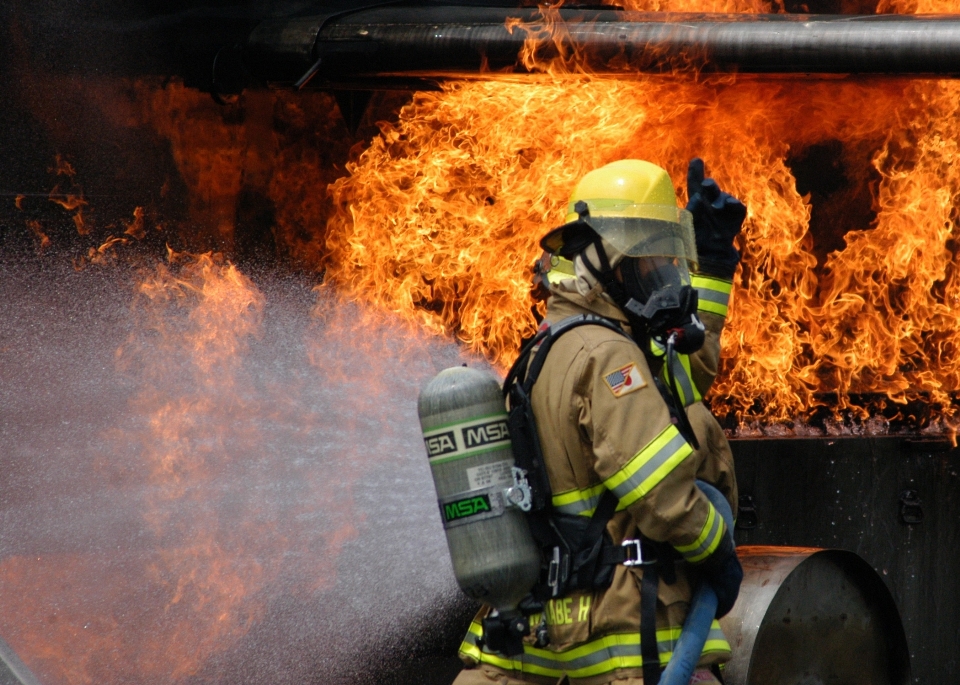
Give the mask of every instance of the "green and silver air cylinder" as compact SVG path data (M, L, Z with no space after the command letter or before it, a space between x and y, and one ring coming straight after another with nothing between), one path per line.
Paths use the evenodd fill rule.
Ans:
M501 613L514 610L539 578L540 557L524 511L530 509L530 492L522 472L515 468L503 396L499 384L490 374L465 367L454 367L442 371L421 390L418 405L420 420L456 579L465 595L491 605Z

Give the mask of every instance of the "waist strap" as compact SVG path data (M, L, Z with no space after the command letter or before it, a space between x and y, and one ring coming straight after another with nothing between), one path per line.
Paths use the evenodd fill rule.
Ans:
M659 654L656 644L656 608L659 580L656 563L644 567L641 583L640 626L643 679L644 685L658 685L661 673Z

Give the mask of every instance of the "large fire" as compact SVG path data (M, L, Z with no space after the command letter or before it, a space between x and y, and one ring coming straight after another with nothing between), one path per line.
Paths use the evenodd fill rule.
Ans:
M619 79L582 73L576 54L563 53L544 62L540 49L563 31L551 9L539 25L512 25L529 36L523 60L540 75L447 83L441 92L421 92L385 121L364 152L336 115L334 100L326 94L250 93L225 109L175 83L138 82L124 91L122 107L109 107L112 98L98 98L99 107L123 113L129 126L148 126L165 138L190 195L190 225L163 234L194 249L219 246L243 255L245 243L272 243L277 254L297 267L318 270L346 296L381 307L437 333L455 337L504 369L535 325L528 285L538 237L560 221L570 188L586 171L620 157L640 157L662 164L676 179L678 202L685 202L684 171L688 158L700 155L723 186L746 201L750 213L740 243L744 258L724 339L723 369L709 400L730 428L806 431L811 421L823 430L854 430L872 415L871 431L888 431L890 418L937 429L953 414L952 397L960 385L956 348L957 322L954 207L960 188L952 132L957 117L958 87L953 81L837 78L825 79L622 75ZM80 261L104 263L114 247L137 233L120 226ZM731 0L702 10L751 12L779 10L779 5ZM83 196L62 191L57 189L79 232L85 232ZM629 10L689 10L681 3L635 2ZM947 6L881 6L877 10L944 11ZM51 239L43 224L28 223L40 244ZM73 179L61 160L57 179ZM141 216L127 225L152 225Z
M536 239L561 220L570 188L588 170L624 156L648 159L666 167L677 181L678 202L686 201L682 180L688 159L700 155L723 186L744 200L750 210L740 245L744 257L723 342L723 370L711 395L715 410L744 423L792 425L828 405L830 415L867 419L872 413L901 418L896 407L921 397L951 417L951 394L959 389L958 326L955 208L960 187L953 130L957 120L960 88L952 81L829 80L668 77L609 78L577 73L576 56L563 53L541 67L547 75L518 82L499 79L448 84L441 93L419 93L395 122L382 124L382 133L331 189L338 209L327 226L328 275L357 295L463 341L504 366L514 359L520 340L535 329L529 295L529 266L537 256ZM818 209L798 178L797 168L808 177L836 177L834 209L815 226L810 219ZM536 68L536 49L563 30L548 20L530 29L525 58ZM835 154L803 163L806 152L833 148ZM870 430L886 430L882 419Z
M941 430L950 424L960 383L960 277L956 264L960 150L953 134L960 116L960 83L933 80L700 77L694 75L602 77L581 72L574 53L543 63L539 50L559 29L545 8L543 25L513 27L531 36L524 59L539 75L446 83L440 92L419 92L394 116L386 116L367 148L346 130L329 95L255 92L224 109L182 85L146 80L125 84L95 103L126 127L149 128L164 140L189 195L188 219L179 226L138 206L114 223L96 223L70 163L61 157L51 169L56 186L38 201L62 209L69 228L88 242L74 259L78 268L112 264L121 248L142 242L198 250L214 247L255 256L268 242L286 263L325 274L313 316L318 323L302 363L349 399L322 415L291 405L292 429L305 440L334 424L344 435L401 433L377 415L388 400L383 370L370 362L397 341L376 337L380 320L345 309L344 299L398 316L415 327L451 337L504 369L536 326L529 281L540 235L561 221L569 191L588 170L622 157L642 157L666 167L676 181L678 202L685 202L684 173L690 157L703 156L711 173L750 210L739 245L744 257L723 342L723 368L709 399L740 433L885 430L898 413L919 412L919 425ZM292 536L277 535L255 509L242 517L243 533L219 530L220 510L206 501L223 472L248 473L223 443L238 441L255 450L262 439L259 423L282 415L291 387L273 387L259 400L250 400L248 368L240 363L261 331L265 297L242 268L211 255L184 257L171 250L162 262L142 272L136 294L137 327L116 360L140 388L133 402L144 424L123 439L139 445L151 491L142 513L160 547L130 570L78 555L14 556L3 561L0 577L9 587L51 590L67 567L80 579L107 576L116 596L106 607L136 605L146 576L158 603L139 612L156 630L149 647L131 637L115 641L127 619L99 618L86 634L87 609L27 622L17 644L32 645L34 663L68 683L103 682L116 673L129 680L190 679L214 656L244 636L265 610L256 596L282 572L268 559L293 554ZM333 576L338 549L355 535L348 488L370 454L348 454L343 480L309 484L318 497L342 510L322 540L326 566L311 571L311 584ZM755 0L720 0L700 11L767 12L784 7ZM411 350L392 351L392 364L424 378L434 369ZM59 239L46 222L23 218L41 252ZM683 11L685 0L636 0L627 9ZM6 593L9 616L33 616L28 593ZM930 12L954 9L919 1L911 5L881 2L878 10ZM17 209L30 208L30 198L16 197ZM129 665L98 662L98 653ZM251 552L245 539L266 540Z

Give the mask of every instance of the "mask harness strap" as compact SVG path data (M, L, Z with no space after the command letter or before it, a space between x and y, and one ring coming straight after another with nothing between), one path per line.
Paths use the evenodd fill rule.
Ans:
M626 299L626 293L623 287L616 279L615 274L604 249L601 237L596 232L591 230L593 237L591 241L600 261L600 270L586 257L585 250L580 252L582 262L590 272L602 285L607 294L617 303L621 305ZM574 208L580 217L580 221L585 222L589 215L588 205L582 201L578 201Z

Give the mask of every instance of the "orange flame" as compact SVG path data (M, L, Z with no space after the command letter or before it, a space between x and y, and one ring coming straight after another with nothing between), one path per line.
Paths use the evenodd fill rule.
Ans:
M67 191L61 194L59 185L54 187L49 196L50 201L61 206L64 210L74 212L72 218L76 227L78 234L84 236L91 232L83 217L83 207L88 204L83 195L82 189L75 181L76 172L71 164L58 154L55 160L55 167L50 170L60 176L68 176L72 187Z
M252 281L231 263L215 254L190 255L168 249L168 260L142 272L136 284L130 336L116 352L117 368L136 389L127 419L105 433L98 448L97 481L111 481L106 493L126 500L119 507L138 505L147 525L135 541L109 539L108 551L50 552L40 543L33 552L0 560L3 614L10 618L4 635L44 681L80 685L108 682L179 682L206 679L221 665L215 658L235 648L277 597L303 594L314 602L337 581L339 550L357 535L363 516L352 508L352 485L369 464L371 442L352 438L364 432L390 436L394 421L381 425L385 374L375 359L399 367L405 360L391 358L392 342L379 317L321 295L298 362L315 373L276 377L262 384L254 346L264 329L265 297ZM326 458L297 468L296 489L305 495L301 502L263 495L293 468L287 454L261 460L259 452L275 451L276 445L261 427L288 427L283 446L314 455L319 440ZM304 399L318 382L325 388L320 407ZM342 444L330 448L324 437L344 433ZM422 350L424 340L415 336L408 344ZM106 501L103 511L115 511L118 501Z
M51 240L44 230L43 226L38 220L26 220L26 226L33 234L37 241L37 246L39 251L43 251L51 245Z
M103 266L114 262L116 258L116 254L113 250L118 245L123 245L129 242L127 239L110 236L97 248L92 247L88 248L86 255L74 261L74 267L79 270L89 265Z
M142 207L135 207L133 214L133 219L130 223L125 225L124 234L132 237L136 239L141 240L145 237L146 233L144 225L144 211Z
M251 424L210 418L246 413L243 400L235 395L239 364L250 338L258 335L265 298L235 266L209 254L194 257L169 251L168 262L147 273L138 287L139 336L117 352L122 368L137 368L146 385L137 403L147 419L151 434L142 442L156 489L145 515L159 539L176 541L162 550L150 573L165 593L164 635L153 644L159 652L141 658L156 660L158 668L171 668L164 651L177 655L170 678L192 675L207 658L247 632L261 609L248 599L262 583L268 570L256 557L237 556L229 551L237 542L219 533L216 515L207 502L204 487L215 479L231 454L222 447L224 429L248 443L259 439ZM164 358L180 360L182 391L170 392L167 367L157 362ZM183 515L184 508L194 512L187 520ZM251 530L252 535L268 532Z
M348 175L322 188L340 172L329 156L308 153L310 140L285 133L315 119L324 122L326 138L340 136L328 115L334 103L280 93L245 95L234 110L216 110L200 95L178 85L138 85L144 119L171 139L174 155L193 197L194 217L230 242L242 225L236 197L250 187L270 202L277 250L299 265L321 269L346 295L381 306L435 332L454 336L503 367L535 325L527 290L538 237L562 219L562 205L576 180L592 168L621 157L643 157L663 165L677 180L678 202L686 200L681 180L689 157L704 156L710 172L751 208L740 244L744 259L725 336L722 373L713 392L713 407L741 422L788 423L817 411L862 417L922 398L947 416L960 379L954 362L953 205L956 197L949 142L956 86L952 82L837 79L818 80L626 75L623 79L591 75L563 37L565 30L555 6L541 8L542 22L508 25L527 34L523 66L546 73L520 82L493 74L488 81L448 83L440 93L418 93L347 168ZM725 0L693 7L687 0L616 2L631 11L783 12L783 2ZM840 167L842 190L810 190L797 171L811 151L821 148L838 150L825 163ZM877 11L941 11L947 8L929 2L882 2Z
M952 82L719 80L702 82L646 77L629 81L584 77L520 84L493 81L449 84L442 93L419 93L394 124L382 124L382 134L332 188L338 211L328 225L329 276L356 296L406 316L435 331L454 335L502 365L510 363L521 338L534 330L528 279L539 236L562 220L564 202L574 184L586 171L621 157L642 157L660 164L682 180L687 159L700 154L723 185L744 200L750 209L741 244L744 260L724 341L724 369L714 392L719 409L772 422L787 422L821 405L823 394L837 394L837 408L855 408L854 393L880 393L899 403L925 392L938 403L960 387L956 334L958 327L952 248L955 228L951 213L960 189L954 178L950 122L955 121L958 86ZM818 270L810 226L811 204L798 193L789 162L792 151L838 139L878 175L875 224L833 227L846 241Z
M325 187L344 172L338 161L345 161L353 141L339 116L333 98L327 93L246 92L237 103L224 107L215 104L208 95L174 82L161 86L146 80L134 84L139 106L138 120L169 140L173 156L189 192L191 225L180 232L193 250L213 248L230 252L238 250L237 233L273 234L280 253L298 267L315 268L323 257L321 244L315 239L330 211ZM254 198L270 221L256 226L238 207L240 197Z

